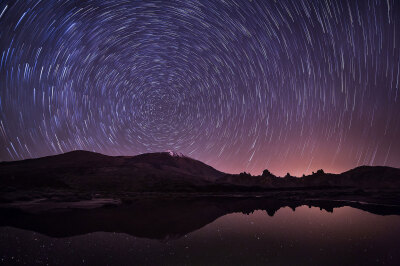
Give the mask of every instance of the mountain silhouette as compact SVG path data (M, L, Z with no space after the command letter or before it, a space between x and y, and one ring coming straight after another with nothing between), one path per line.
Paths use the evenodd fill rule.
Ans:
M0 188L11 187L18 189L43 188L44 187L65 189L123 191L135 191L139 192L148 191L188 191L192 192L201 191L242 191L246 190L255 191L270 189L325 187L395 188L400 188L400 169L380 166L362 166L340 174L330 174L320 170L310 175L299 178L288 175L282 178L276 176L265 170L261 176L253 176L244 172L237 175L223 173L204 163L180 154L171 152L148 153L135 156L109 156L87 151L73 151L62 154L27 160L0 163Z
M121 190L139 191L148 190L152 191L165 190L180 190L184 188L188 189L194 186L203 186L209 184L225 174L201 162L182 155L170 152L151 153L134 156L109 156L97 153L85 151L73 151L58 155L26 160L0 163L1 181L1 186L11 186L19 188L46 187L80 189Z

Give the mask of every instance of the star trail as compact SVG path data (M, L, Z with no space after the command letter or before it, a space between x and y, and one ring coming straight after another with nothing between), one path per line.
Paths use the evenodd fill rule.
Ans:
M265 168L278 175L290 174L299 175L322 168L326 171L339 172L361 165L384 165L400 167L400 1L393 0L327 1L214 0L84 1L19 0L21 1L0 1L0 161L17 160L61 153L77 149L89 150L111 155L135 155L140 153L174 150L203 161L225 172L236 173L244 171L259 175Z

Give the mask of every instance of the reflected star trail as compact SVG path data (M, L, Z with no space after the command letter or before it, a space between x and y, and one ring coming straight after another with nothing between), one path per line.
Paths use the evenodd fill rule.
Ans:
M298 176L321 168L331 172L340 172L359 165L386 165L400 167L400 1L391 0L385 1L259 1L175 0L161 1L0 1L0 160L16 160L60 153L76 149L89 150L111 155L132 155L148 152L174 150L203 161L223 171L233 173L244 171L259 175L266 167L279 176L289 172Z

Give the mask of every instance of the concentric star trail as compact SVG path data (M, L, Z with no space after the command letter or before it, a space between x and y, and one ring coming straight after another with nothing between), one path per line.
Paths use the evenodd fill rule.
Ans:
M60 153L76 149L90 150L112 155L132 155L148 152L174 150L203 161L223 171L234 173L244 171L259 175L266 167L279 176L288 172L299 175L322 168L326 171L339 172L363 164L400 166L400 1L393 0L327 1L216 0L86 1L19 1L0 1L0 160L16 160Z

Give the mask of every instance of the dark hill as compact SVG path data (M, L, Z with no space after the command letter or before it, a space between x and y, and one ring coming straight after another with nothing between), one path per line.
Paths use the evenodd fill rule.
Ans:
M224 175L225 174L201 162L185 156L169 152L152 153L135 156L109 156L97 153L85 151L73 151L62 154L20 161L0 163L0 174L1 186L10 186L20 188L45 187L54 187L79 189L108 190L119 189L135 191L174 190L188 189L197 186L204 186Z
M134 156L109 156L97 153L85 151L74 151L58 155L20 161L0 163L0 188L30 189L35 188L57 188L92 191L133 191L137 192L150 191L165 191L176 192L181 191L198 192L211 191L215 192L222 191L258 191L268 189L279 189L327 187L393 188L400 189L400 169L380 166L362 166L340 174L328 174L320 170L313 174L299 178L288 175L282 178L272 174L267 170L260 176L252 176L246 173L235 175L223 173L201 162L177 153L169 152L151 153Z

